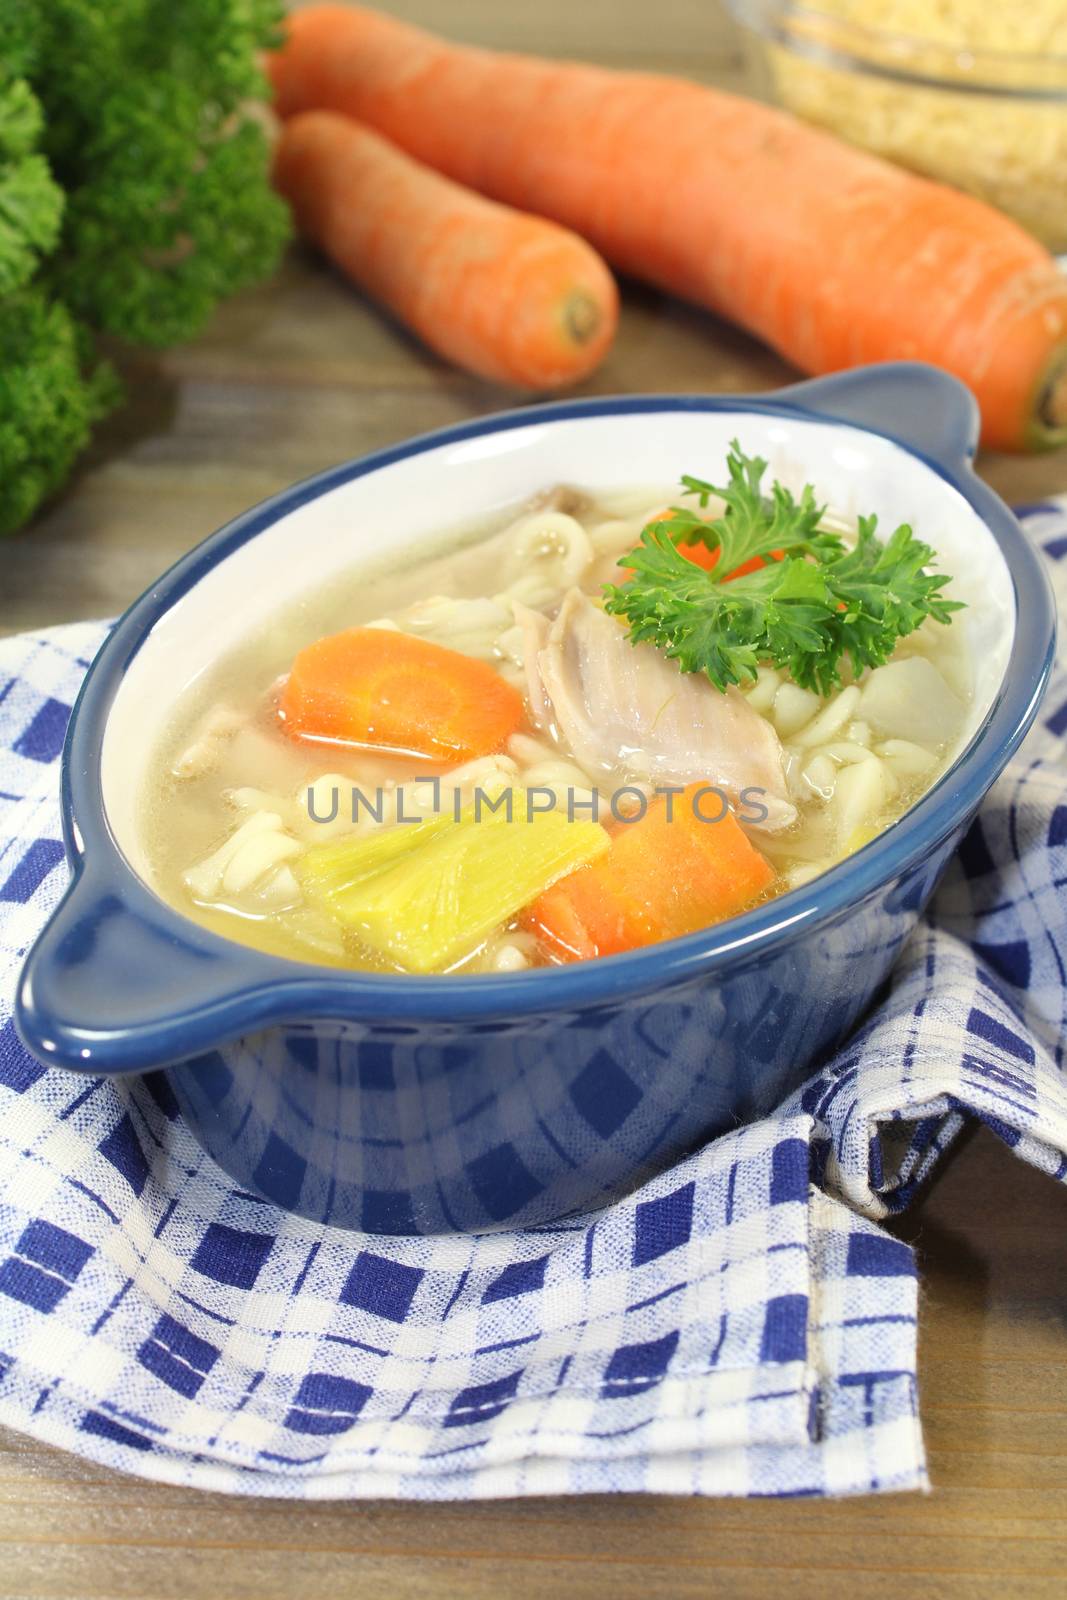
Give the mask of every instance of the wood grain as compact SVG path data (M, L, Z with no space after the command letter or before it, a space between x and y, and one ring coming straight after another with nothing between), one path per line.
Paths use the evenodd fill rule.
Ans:
M965 1142L897 1232L919 1246L924 1280L920 1336L922 1404L935 1493L838 1503L745 1503L606 1497L449 1506L307 1505L225 1499L126 1479L13 1435L0 1435L0 1596L30 1600L286 1599L327 1589L417 1600L515 1600L544 1595L681 1600L721 1593L742 1599L896 1600L910 1589L930 1600L1041 1600L1064 1594L1067 1554L1067 1192L1021 1165L987 1133ZM70 491L1 553L0 632L113 613L134 598L167 564L230 516L299 476L412 433L490 411L519 399L446 370L298 248L275 283L227 307L195 345L126 365L131 404L108 425ZM535 7L489 0L405 0L390 9L469 41L681 72L732 85L743 82L740 43L711 0L543 0ZM628 286L620 343L585 391L764 391L793 376L771 353L704 314ZM1032 499L1067 488L1065 458L985 458L984 474L1009 500Z

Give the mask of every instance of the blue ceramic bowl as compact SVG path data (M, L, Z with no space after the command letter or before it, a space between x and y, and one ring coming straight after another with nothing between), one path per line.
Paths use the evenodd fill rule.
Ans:
M968 392L933 368L898 365L853 372L756 399L689 397L595 399L531 408L437 433L319 475L247 513L196 548L126 612L93 665L74 711L64 756L62 806L72 878L69 891L28 957L17 1000L17 1028L40 1061L90 1075L163 1069L191 1130L237 1184L307 1217L384 1234L436 1233L535 1224L604 1202L724 1129L765 1113L848 1035L877 992L980 801L1032 723L1053 657L1055 613L1043 569L1009 511L971 472L978 420ZM265 955L204 931L158 897L138 842L136 795L149 759L146 732L230 637L264 624L281 597L372 550L386 510L396 544L562 479L603 487L674 482L682 471L714 472L732 435L851 512L878 506L888 521L911 517L973 593L980 686L969 745L936 786L888 832L810 885L724 924L673 942L585 965L494 977L419 978L340 972Z

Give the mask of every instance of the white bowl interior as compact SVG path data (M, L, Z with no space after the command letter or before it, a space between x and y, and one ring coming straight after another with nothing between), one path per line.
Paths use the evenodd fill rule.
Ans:
M160 618L129 667L113 703L102 741L102 782L105 807L113 834L134 870L150 880L139 824L140 807L162 718L200 674L298 598L365 561L380 562L384 538L399 552L518 502L546 486L565 481L596 491L675 484L684 471L721 481L725 452L735 435L746 452L767 457L772 475L797 491L809 480L834 511L850 518L876 510L883 533L906 521L938 552L942 569L954 575L953 593L969 607L953 623L966 628L975 675L974 697L961 753L981 724L1001 687L1017 620L1011 575L992 535L960 494L925 464L884 438L835 424L758 414L740 409L728 412L647 412L542 421L438 446L350 480L292 511L216 565ZM145 737L150 710L156 716L152 737Z

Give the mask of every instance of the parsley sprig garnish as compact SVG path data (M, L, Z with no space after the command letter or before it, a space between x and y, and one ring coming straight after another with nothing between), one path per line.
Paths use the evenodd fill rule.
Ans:
M887 662L897 642L931 617L946 625L961 604L940 595L950 577L929 571L935 552L902 523L885 543L876 537L876 517L859 517L855 544L821 526L825 512L808 484L798 498L776 481L765 496L761 487L768 463L745 455L735 440L728 456L729 483L722 488L686 475L682 486L705 510L713 495L725 502L721 517L709 522L689 508L677 507L642 530L639 546L621 561L631 574L623 584L605 586L605 609L628 620L632 642L652 642L688 672L703 672L719 690L752 681L761 663L787 669L795 683L824 695L841 683L841 664L848 657L855 673ZM720 552L713 570L705 571L680 553L678 545L699 542ZM752 572L730 576L755 557L765 563Z

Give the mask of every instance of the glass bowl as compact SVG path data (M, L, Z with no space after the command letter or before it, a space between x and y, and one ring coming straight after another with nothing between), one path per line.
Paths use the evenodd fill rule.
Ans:
M975 195L1009 214L1056 253L1067 252L1067 14L1049 31L1047 7L989 5L960 41L949 37L963 8L898 0L825 0L824 8L779 0L724 0L729 10L749 33L764 91L789 111L881 156ZM911 34L873 25L887 17L913 15L918 19ZM990 38L1001 39L1009 30L1026 49L1010 50L984 48ZM1041 37L1041 21L1054 49L1029 48Z

